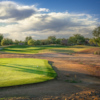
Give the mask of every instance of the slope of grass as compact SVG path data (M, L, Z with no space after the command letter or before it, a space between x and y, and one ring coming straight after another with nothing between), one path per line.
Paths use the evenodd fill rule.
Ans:
M98 47L91 46L81 45L67 46L55 45L51 46L53 45L38 46L28 46L22 45L24 46L20 46L16 45L18 46L13 46L5 47L4 49L0 50L2 54L2 52L6 53L4 52L9 53L14 53L25 54L29 54L44 53L52 52L61 53L69 53L67 54L72 53L79 52L93 48L100 48Z
M76 45L72 46L68 46L65 48L66 47L62 48L55 48L50 50L56 52L61 53L68 53L68 54L77 52L81 52L81 51L94 48L94 47L94 46L90 46L82 45ZM95 47L96 48L97 48L99 47Z
M42 82L53 79L56 77L56 73L55 72L50 65L49 65L47 60L38 59L26 58L3 58L1 59L0 57L0 87L12 86L19 85L34 83Z
M24 46L26 45L21 46L19 45L15 45L17 46L12 46L6 47L2 50L0 50L0 51L4 52L13 53L26 54L34 54L42 52L49 52L50 49L55 48L60 48L65 46L59 46L61 45L55 46L48 45L46 46Z

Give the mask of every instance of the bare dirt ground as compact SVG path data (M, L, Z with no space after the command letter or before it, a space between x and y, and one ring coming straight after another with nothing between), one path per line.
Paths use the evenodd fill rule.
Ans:
M5 99L8 100L100 100L100 56L98 55L77 53L70 55L66 54L54 53L45 53L43 54L4 54L0 54L0 58L34 58L47 59L52 66L55 71L56 71L57 75L58 75L56 79L42 83L34 84L19 86L12 87L0 88L0 98L9 97L14 97L10 99Z

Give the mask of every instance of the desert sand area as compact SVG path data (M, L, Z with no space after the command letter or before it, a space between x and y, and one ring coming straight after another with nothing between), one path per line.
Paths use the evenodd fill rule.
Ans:
M5 100L100 100L100 55L96 55L89 53L74 53L70 55L71 54L55 53L43 53L39 54L0 54L0 58L34 58L47 59L55 71L56 71L57 75L56 79L41 83L25 85L20 86L16 86L10 87L0 88L0 98L5 98Z

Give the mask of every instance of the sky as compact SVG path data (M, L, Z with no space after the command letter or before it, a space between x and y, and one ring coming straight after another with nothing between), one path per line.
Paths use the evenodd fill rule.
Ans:
M9 38L15 40L23 40L28 36L32 36L34 40L35 39L45 39L49 36L55 36L58 38L68 38L74 34L80 34L86 37L91 38L92 36L92 32L96 27L100 26L100 0L0 0L0 34L4 34L2 35L6 38Z

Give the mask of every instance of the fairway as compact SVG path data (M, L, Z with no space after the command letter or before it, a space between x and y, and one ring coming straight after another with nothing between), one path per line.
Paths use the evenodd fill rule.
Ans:
M10 46L6 47L1 50L0 51L8 53L12 53L23 54L34 54L44 52L48 52L50 49L55 48L59 48L64 47L66 46L57 45L59 46L49 46L51 45L47 46L28 46L24 45L20 46L21 45L16 45L14 46Z
M47 60L37 59L27 58L29 59L25 58L0 58L0 87L12 86L19 85L27 84L36 83L42 82L53 79L56 77L56 73L48 63L48 61Z
M9 53L24 54L30 54L45 53L51 52L62 53L73 53L82 51L90 48L94 48L94 46L88 46L82 45L68 46L55 45L53 46L49 45L43 46L30 46L22 45L24 46L17 45L15 46L11 46L5 47L1 50L0 51L2 53Z

